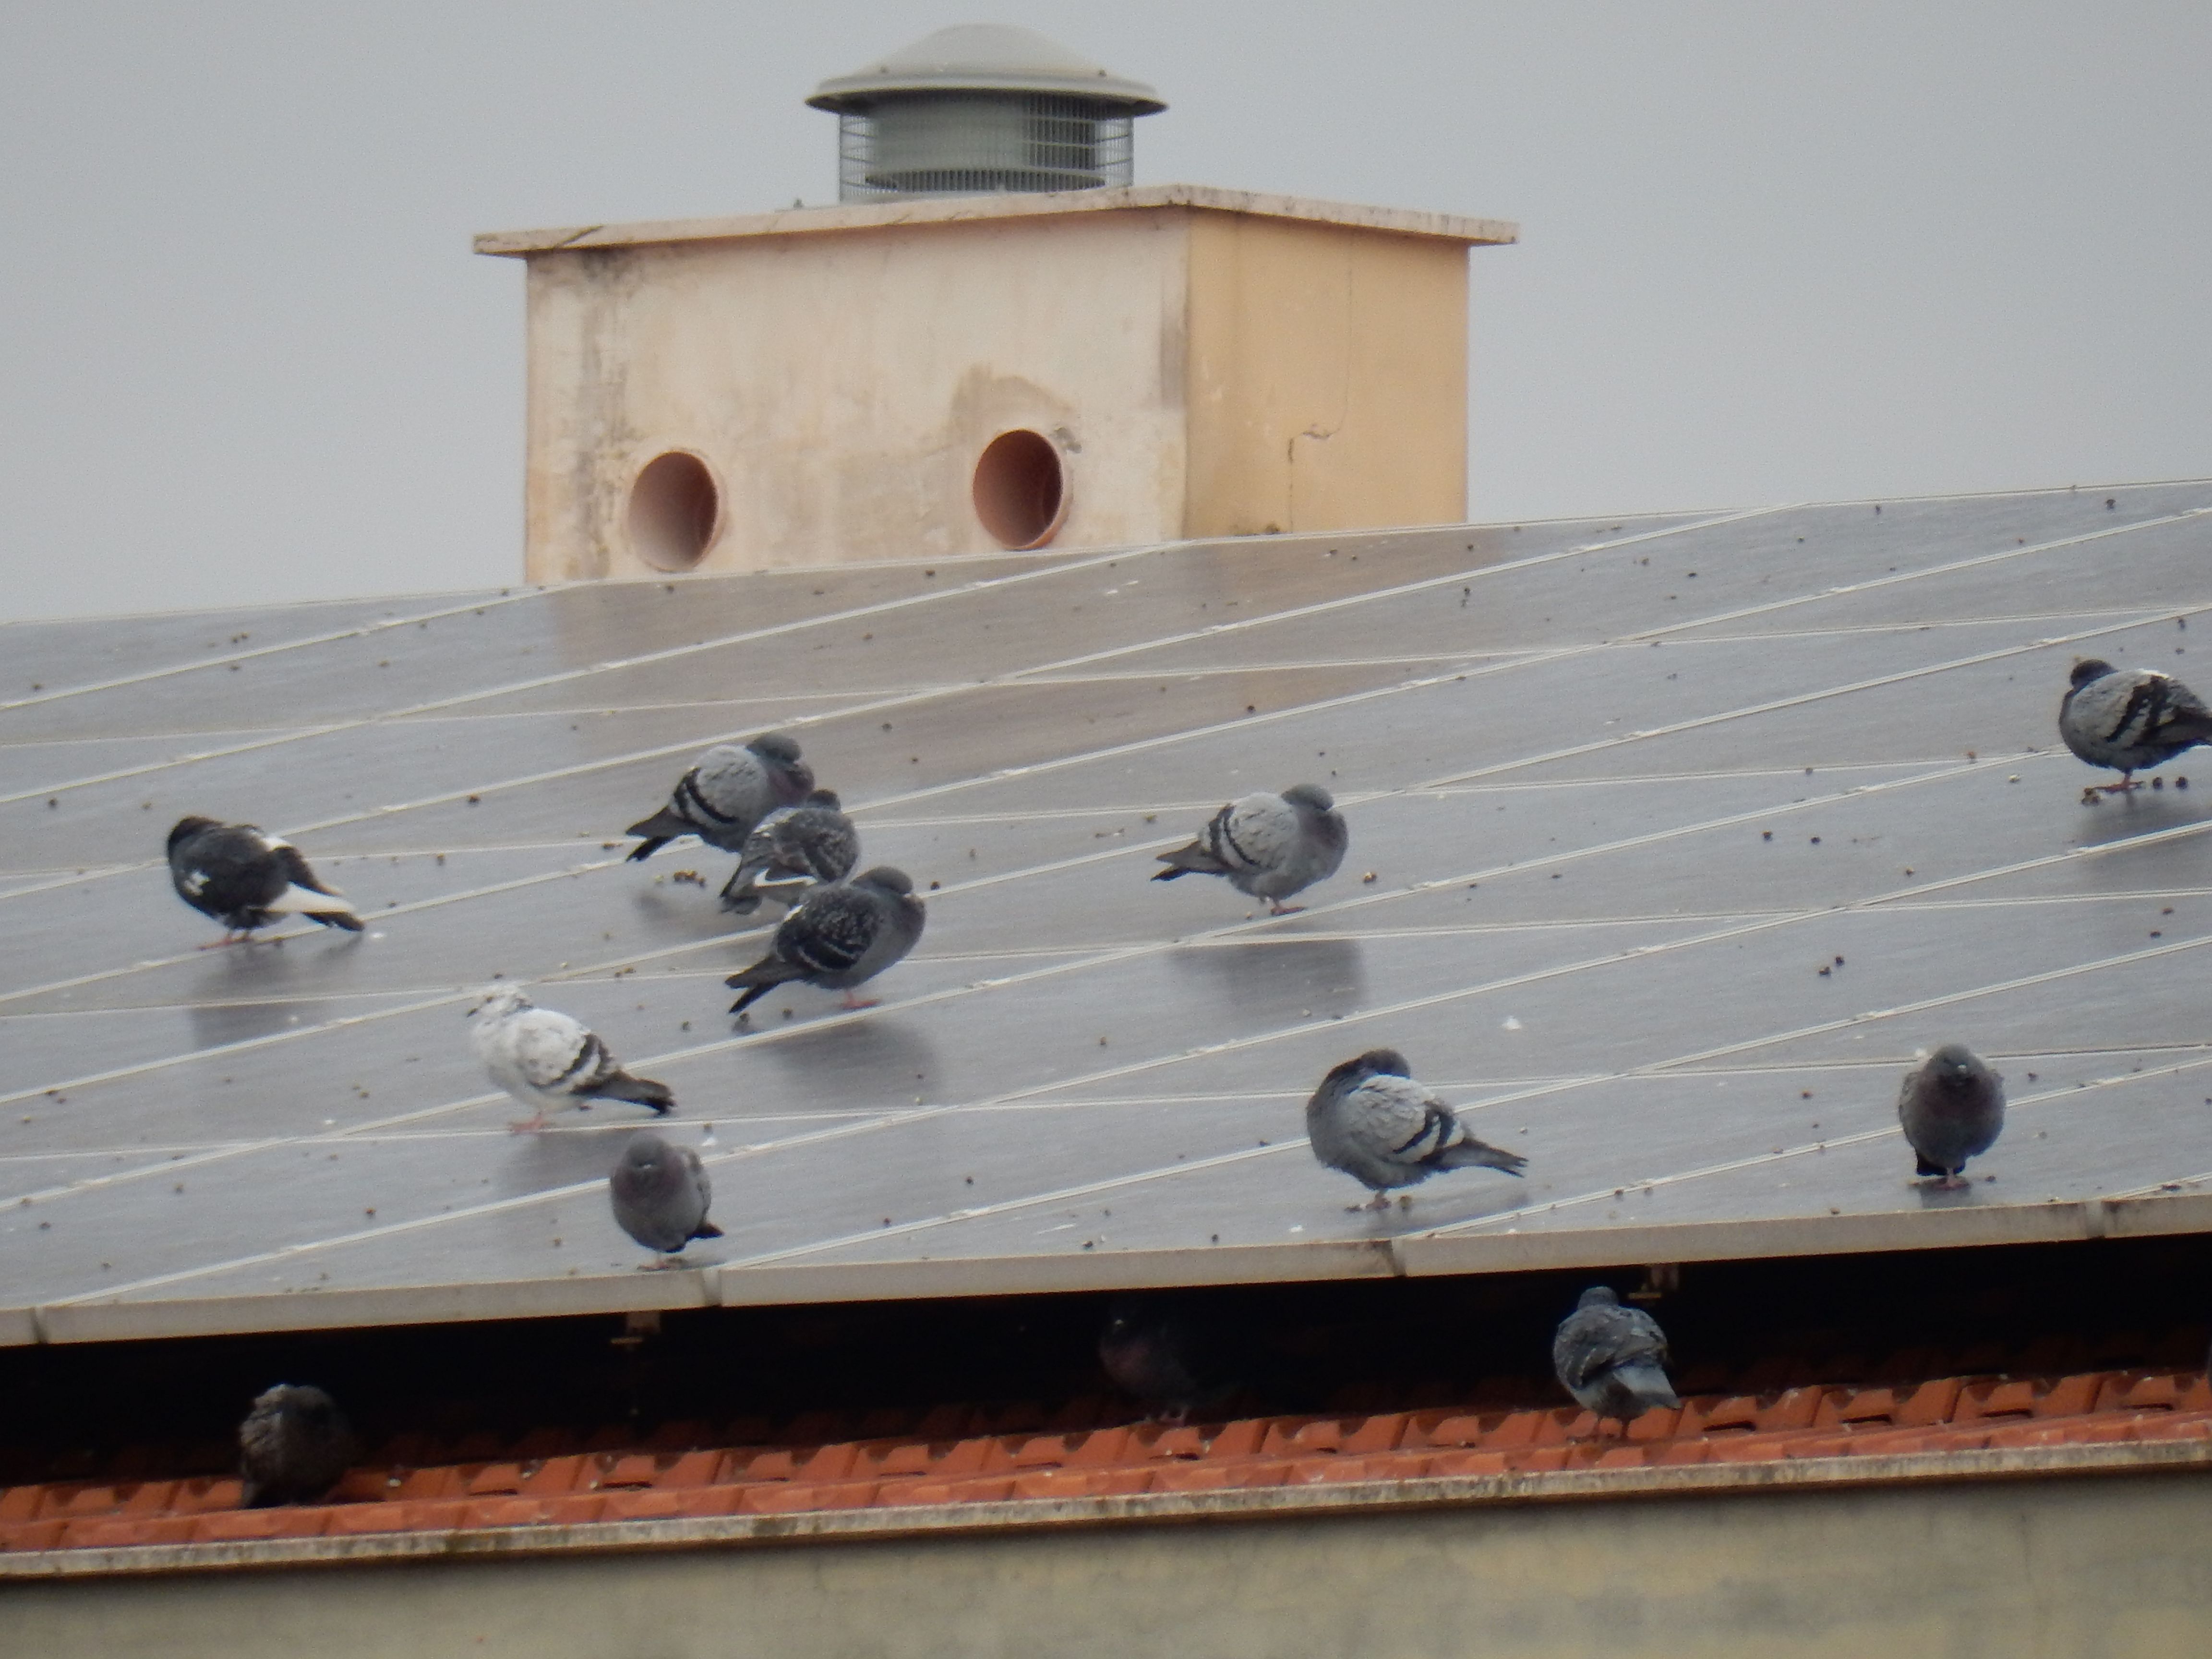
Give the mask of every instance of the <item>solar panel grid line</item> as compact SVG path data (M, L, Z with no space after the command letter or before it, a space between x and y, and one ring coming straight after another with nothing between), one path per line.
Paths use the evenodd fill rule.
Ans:
M0 698L0 714L92 693L136 685L215 666L222 667L346 640L369 637L376 634L501 605L520 603L538 597L540 590L520 590L508 593L473 597L425 612L284 641L102 681L84 683L13 698ZM210 621L226 613L207 612Z

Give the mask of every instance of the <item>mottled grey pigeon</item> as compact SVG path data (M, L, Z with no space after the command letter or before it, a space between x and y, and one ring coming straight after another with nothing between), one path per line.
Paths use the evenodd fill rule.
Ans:
M817 789L799 806L777 809L746 837L738 867L721 893L722 908L733 914L750 915L757 909L763 896L772 898L787 906L795 905L810 885L839 881L849 875L857 864L860 840L853 821L842 812L840 797L833 791Z
M296 848L249 824L226 825L200 816L181 818L168 834L167 847L173 885L184 902L226 926L226 935L203 949L246 941L253 931L290 914L302 915L321 925L360 933L365 925L341 894L319 881Z
M1667 1374L1668 1344L1656 1322L1641 1310L1622 1307L1613 1290L1600 1285L1583 1291L1575 1310L1558 1327L1552 1351L1556 1376L1569 1393L1597 1418L1601 1430L1606 1419L1618 1419L1623 1425L1648 1410L1680 1405Z
M1097 1346L1103 1368L1118 1389L1159 1409L1164 1420L1180 1424L1195 1408L1223 1400L1237 1387L1232 1339L1219 1317L1202 1317L1143 1297L1120 1297L1109 1307L1108 1321Z
M706 1219L712 1196L710 1179L696 1152L690 1146L677 1147L652 1132L641 1132L631 1138L609 1176L611 1206L617 1224L638 1243L662 1255L652 1267L676 1267L687 1243L693 1239L720 1237L721 1231Z
M813 787L813 772L800 758L799 744L787 733L769 732L741 745L717 744L705 751L678 782L666 805L650 817L631 826L624 834L644 838L629 854L629 861L643 860L671 840L689 833L726 852L740 852L753 829L775 807L799 803Z
M314 1502L324 1497L343 1475L356 1456L356 1445L348 1422L328 1394L318 1387L279 1383L259 1394L239 1430L244 1508Z
M1170 881L1192 872L1224 877L1238 891L1267 901L1272 915L1285 915L1303 907L1285 906L1282 901L1336 872L1348 845L1348 830L1328 791L1315 784L1298 784L1277 795L1257 792L1222 806L1192 844L1157 856L1169 867L1154 873L1152 880Z
M2159 767L2191 746L2212 741L2212 711L2181 682L2157 671L2118 669L2100 659L2076 661L2059 712L2058 728L2066 746L2085 763L2122 772L2121 783L2086 787L2084 799L2091 802L2100 793L2122 793L2139 787L2133 773Z
M1375 1191L1372 1201L1352 1208L1387 1208L1390 1190L1416 1184L1440 1171L1471 1166L1489 1167L1519 1176L1528 1161L1520 1156L1486 1144L1468 1132L1447 1104L1410 1079L1408 1061L1395 1050L1376 1048L1333 1067L1306 1105L1306 1127L1314 1157L1323 1164L1351 1175Z
M664 1085L627 1073L598 1036L568 1015L535 1006L518 985L504 985L489 989L468 1012L477 1021L471 1041L493 1081L519 1102L534 1108L533 1116L510 1126L520 1131L546 1128L548 1107L588 1108L591 1098L625 1101L650 1107L658 1115L666 1115L674 1107L673 1095Z
M2004 1113L2002 1079L1963 1045L1948 1044L1936 1049L1905 1076L1897 1108L1905 1135L1917 1156L1917 1176L1936 1177L1939 1188L1956 1188L1968 1184L1959 1174L1968 1159L1988 1151L2002 1132Z
M846 881L816 886L780 924L768 957L726 980L727 986L744 991L729 1012L738 1014L777 985L794 981L846 993L842 1006L852 1010L875 1006L855 997L854 989L908 955L923 932L926 906L913 895L911 878L897 869L878 866Z

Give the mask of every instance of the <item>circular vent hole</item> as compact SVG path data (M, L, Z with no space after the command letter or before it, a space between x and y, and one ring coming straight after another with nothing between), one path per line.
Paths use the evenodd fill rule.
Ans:
M998 435L983 451L973 474L972 497L978 518L994 539L1011 550L1034 548L1046 544L1063 525L1068 505L1067 482L1059 449L1041 433L1018 428Z
M641 471L631 490L627 526L632 549L647 563L661 570L684 570L696 565L713 540L719 514L719 494L712 476L697 456L680 451L659 454Z

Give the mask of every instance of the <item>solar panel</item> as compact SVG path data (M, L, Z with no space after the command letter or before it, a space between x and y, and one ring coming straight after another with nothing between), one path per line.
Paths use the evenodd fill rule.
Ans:
M0 1341L30 1342L691 1305L1634 1263L2212 1227L2212 1054L2197 1016L2212 920L2211 774L2090 809L2052 718L2075 653L2190 672L2191 621L2212 600L2212 484L2200 483L1607 520L1312 536L8 628L0 717ZM925 939L856 1014L822 991L787 988L733 1025L721 981L767 939L715 905L731 859L686 842L632 866L622 836L710 741L783 726L861 824L866 859L910 871L932 907ZM648 1273L609 1216L603 1178L641 1113L610 1104L544 1135L515 1135L471 1053L462 1010L495 974L528 981L678 1097L667 1133L701 1149L726 1237L692 1250L692 1270ZM1347 1213L1364 1191L1307 1154L1300 1106L1328 1065L1372 1045L1399 1047L1482 1136L1528 1156L1525 1181L1478 1170L1437 1178L1385 1213ZM359 939L295 927L282 943L199 951L214 930L169 894L161 838L185 812L256 822L291 836L371 922ZM1281 919L1214 882L1146 879L1224 798L1304 780L1334 789L1353 835L1344 871ZM1893 1120L1897 1079L1917 1048L1965 1041L2008 1076L2011 1121L1964 1193L1918 1188Z

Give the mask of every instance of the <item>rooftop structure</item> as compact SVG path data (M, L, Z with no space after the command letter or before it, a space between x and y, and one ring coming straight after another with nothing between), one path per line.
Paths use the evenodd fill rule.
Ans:
M840 200L848 202L997 192L1082 190L1133 182L1133 119L1166 108L1148 86L1116 76L1033 31L1006 25L966 25L944 28L854 73L823 82L807 103L840 117Z

